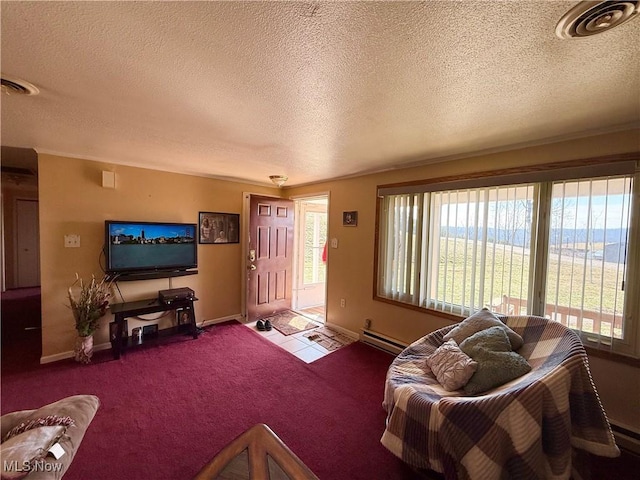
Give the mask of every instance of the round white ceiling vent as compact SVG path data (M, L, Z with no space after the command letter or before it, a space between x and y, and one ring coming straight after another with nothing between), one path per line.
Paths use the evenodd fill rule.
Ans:
M624 23L638 16L640 0L610 0L606 1L583 1L576 5L563 16L558 23L555 31L557 36L562 39L576 38L594 35L608 30Z
M32 84L28 82L18 79L7 76L3 74L1 76L1 83L2 93L10 95L36 95L39 93L39 89Z

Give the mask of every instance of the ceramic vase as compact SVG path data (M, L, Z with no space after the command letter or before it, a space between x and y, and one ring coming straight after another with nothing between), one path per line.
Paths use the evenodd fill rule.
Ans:
M78 337L76 341L75 354L75 360L81 363L87 364L91 362L91 358L93 354L93 335L88 335L90 336Z

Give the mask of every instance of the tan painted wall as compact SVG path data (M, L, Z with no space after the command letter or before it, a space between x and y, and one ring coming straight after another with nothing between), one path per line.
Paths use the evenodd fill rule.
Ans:
M85 279L90 279L92 274L101 277L101 253L104 240L104 223L105 219L144 221L198 222L198 211L242 213L243 191L274 194L275 189L212 179L47 155L39 155L40 230L42 291L42 353L44 357L72 351L76 334L71 313L67 307L66 289L74 281L76 272ZM196 304L197 322L241 313L241 244L198 245L199 275L173 278L171 287L192 287L200 300ZM169 278L130 282L118 282L126 301L156 296L158 290L170 287ZM95 338L96 345L108 341L108 323L113 317L109 315L102 320L100 329ZM116 175L116 189L108 189L101 186L103 170L114 171ZM81 248L64 248L64 234L80 234ZM170 322L168 317L161 322L161 328ZM136 321L130 321L129 327L137 326Z
M358 333L367 318L372 319L372 329L391 337L409 343L426 334L451 323L443 318L373 300L373 287L376 189L377 185L431 178L496 169L593 157L617 153L640 151L640 130L633 130L555 144L469 158L456 161L388 172L300 187L285 189L289 197L330 191L329 220L329 238L338 238L339 249L329 248L327 287L327 321ZM640 386L638 381L624 383L624 396L611 382L605 383L601 380L607 375L597 377L597 385L604 404L612 407L607 411L611 418L633 426L640 432L640 417L637 413ZM590 362L598 368L598 373L609 372L612 378L628 378L630 373L637 379L640 374L640 369L594 358ZM342 227L342 211L358 210L358 227ZM341 297L347 302L345 308L340 307Z

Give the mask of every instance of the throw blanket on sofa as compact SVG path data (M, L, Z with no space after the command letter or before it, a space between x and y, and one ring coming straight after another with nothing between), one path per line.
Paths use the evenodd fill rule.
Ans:
M415 467L429 469L442 473L449 479L496 479L507 478L530 479L538 478L569 479L571 472L571 447L576 447L601 456L616 457L619 452L591 378L586 353L578 336L564 325L538 317L514 316L500 319L523 337L525 344L518 352L525 357L532 367L531 372L504 385L477 396L464 396L464 391L446 392L431 373L425 373L425 358L436 350L443 342L442 338L453 326L440 329L413 343L393 361L388 371L383 406L387 412L387 426L380 442L393 453Z

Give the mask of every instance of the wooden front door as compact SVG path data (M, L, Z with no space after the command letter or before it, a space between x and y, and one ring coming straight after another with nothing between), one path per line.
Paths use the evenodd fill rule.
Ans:
M294 225L293 201L289 200L251 195L250 206L249 243L247 265L248 278L247 303L247 321L253 321L283 310L291 309L292 283L292 269Z

